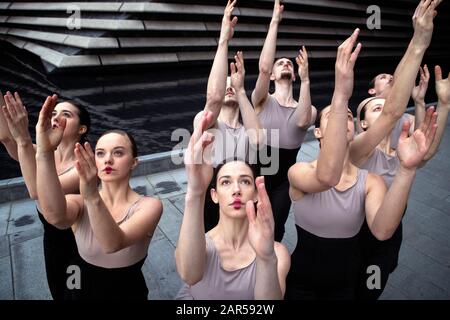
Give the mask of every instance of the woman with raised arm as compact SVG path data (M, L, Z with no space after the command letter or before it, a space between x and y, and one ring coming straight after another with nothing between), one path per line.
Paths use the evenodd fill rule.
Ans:
M217 167L213 179L214 187L211 191L211 197L220 206L220 218L217 226L205 234L203 222L204 210L204 199L213 174L213 167L204 161L204 149L212 142L213 136L205 131L212 123L214 116L207 110L203 115L200 124L195 128L185 155L185 163L188 180L185 209L175 255L177 270L185 284L177 295L177 299L232 299L236 300L271 299L282 299L285 291L285 278L290 265L289 253L284 245L274 241L274 225L271 207L264 185L264 179L260 177L256 178L252 168L242 160L230 160Z
M39 115L39 120L36 127L37 137L36 162L37 172L37 194L46 220L58 228L72 228L74 233L80 257L76 264L80 269L79 286L68 288L67 293L72 299L147 299L148 291L141 269L146 258L149 244L162 212L162 203L154 198L141 196L131 189L129 182L132 171L138 164L136 144L132 136L121 130L108 131L99 138L94 153L88 142L83 145L77 143L75 147L75 167L80 179L80 195L70 194L65 196L57 175L53 150L60 142L66 128L66 122L63 117L58 126L51 126L51 115L55 105L50 103L44 105ZM101 182L101 189L98 188L98 178Z
M358 168L349 161L349 146L353 139L354 131L353 115L347 106L353 90L353 68L361 47L360 43L352 53L359 32L358 28L338 49L336 64L335 87L331 105L323 109L318 116L314 133L321 146L318 159L310 163L297 163L289 169L290 195L292 199L298 238L297 245L292 255L292 264L287 280L286 299L356 299L357 283L360 265L360 251L358 235L366 217L370 230L378 240L384 240L390 237L400 221L415 174L416 169L427 152L435 133L436 128L430 116L425 120L423 130L417 130L411 138L407 136L409 124L405 124L399 144L399 154L401 161L401 167L394 180L392 187L388 192L381 177Z
M211 111L213 118L210 131L215 137L211 155L213 166L216 167L227 158L238 157L252 163L256 163L256 150L259 143L263 140L261 128L256 114L246 94L244 86L245 73L243 52L238 51L235 56L235 62L231 64L231 77L227 78L228 70L228 43L232 39L237 21L237 17L232 18L232 13L235 7L236 1L228 1L223 18L218 46L208 81L207 92L207 99L204 109L195 116L194 123L195 128L201 119L204 111ZM207 192L205 203L205 230L208 231L217 225L219 218L219 209Z
M362 133L356 136L350 147L350 159L353 164L372 173L382 176L388 188L390 188L397 173L401 166L398 151L392 147L392 130L406 109L409 98L412 95L416 104L416 128L422 128L425 107L421 97L425 97L428 70L425 66L421 73L421 85L414 87L416 76L425 52L430 43L433 30L433 19L435 15L435 9L440 1L421 1L417 8L413 18L414 34L406 52L396 70L394 82L389 95L386 99L374 97L364 100L359 107L358 125L363 129ZM380 242L371 233L365 222L361 234L363 262L360 272L361 276L358 297L365 300L373 300L378 298L384 290L390 273L394 271L398 263L398 258L402 240L402 226L401 222L389 240ZM435 154L445 128L446 115L442 114L445 118L443 125L439 123L437 134L430 149L425 156L420 167ZM374 265L379 266L381 277L380 285L377 289L369 288L366 283L371 274L367 271L369 267ZM434 108L428 108L428 117L433 117Z
M267 130L267 149L263 149L260 153L259 162L261 166L261 174L265 176L266 186L272 206L277 209L274 211L275 227L275 241L281 241L284 235L286 222L291 204L289 197L289 183L287 174L288 170L297 160L298 153L308 128L314 123L317 111L311 103L310 84L308 65L308 56L305 46L300 50L296 60L298 67L298 75L300 79L300 90L298 101L293 98L293 84L296 79L293 62L288 58L284 57L275 59L278 28L282 18L284 7L279 0L275 0L272 18L260 57L259 64L259 75L254 89L251 98L262 127ZM275 82L275 90L271 95L269 91L271 81Z
M28 127L28 113L17 92L13 95L8 91L4 98L5 105L0 116L0 122L1 130L11 137L5 145L11 157L19 162L23 178L31 198L36 200L38 215L44 227L43 242L45 266L48 286L53 300L63 300L68 276L68 266L79 256L73 232L69 229L61 230L46 221L39 204L36 188L36 147L32 142ZM55 164L61 186L65 194L79 192L79 178L74 166L75 157L74 152L74 147L77 142L84 142L90 127L90 115L84 107L72 101L66 101L56 104L57 96L55 95L46 100L44 105L51 103L56 105L52 115L52 126L58 127L65 118L66 128L61 141L54 151Z

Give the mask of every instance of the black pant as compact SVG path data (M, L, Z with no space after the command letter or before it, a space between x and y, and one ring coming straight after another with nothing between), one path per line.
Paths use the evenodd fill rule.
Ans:
M386 286L389 276L396 268L398 264L399 253L402 241L402 222L398 227L391 238L384 241L380 241L375 238L371 232L366 222L365 222L362 229L361 236L362 262L361 268L359 274L359 280L357 297L361 300L377 300L383 292ZM370 289L367 283L369 277L374 274L373 271L367 271L369 266L377 266L380 271L380 288L372 288Z
M71 229L60 230L46 221L42 214L38 211L39 217L44 227L43 243L45 264L48 287L54 300L65 300L65 295L66 283L68 275L67 272L67 268L76 260L79 255L74 235Z

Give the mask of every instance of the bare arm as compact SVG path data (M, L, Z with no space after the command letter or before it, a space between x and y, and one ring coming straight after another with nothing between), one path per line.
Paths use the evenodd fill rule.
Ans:
M249 222L248 237L250 243L256 254L256 281L254 291L256 300L261 299L279 300L283 298L285 290L285 282L290 263L290 258L286 248L282 244L274 242L274 225L273 214L269 198L266 191L263 177L258 177L255 182L258 193L257 212L255 212L255 205L251 200L246 203L246 211Z
M301 163L297 163L289 169L288 176L291 188L293 188L304 193L317 192L324 191L339 183L341 176L348 145L347 134L347 129L348 121L353 121L353 117L348 110L348 102L352 94L353 88L354 75L353 68L361 48L359 43L352 54L352 51L357 39L360 29L356 29L352 35L342 43L338 50L335 69L335 89L332 100L330 111L321 117L328 117L328 121L325 132L318 128L319 136L321 140L321 147L316 165Z
M436 132L436 116L435 112L431 117L427 116L421 129L416 130L412 136L407 137L411 123L404 123L397 150L400 161L400 166L396 174L392 184L386 194L386 187L381 177L374 175L369 175L366 184L366 216L369 228L375 237L380 240L385 240L390 238L395 231L401 221L411 187L414 180L417 168L423 160L430 147Z
M17 161L18 161L18 158L17 145L13 137L12 136L10 131L5 117L4 112L0 112L0 141L5 147L7 151L11 158ZM3 92L2 94L0 90L0 106L2 109L6 108L6 104L3 97Z
M231 86L235 89L238 102L244 126L249 137L250 143L254 145L259 145L260 141L264 141L263 131L258 117L246 94L244 86L245 75L244 58L242 51L238 51L235 57L235 63L232 62L230 65L231 73Z
M382 112L376 122L366 131L356 136L350 147L350 158L353 163L358 166L362 164L384 138L387 132L391 132L397 122L405 112L409 98L412 92L419 67L425 52L431 41L433 29L433 21L435 14L435 9L439 2L427 0L420 2L413 17L414 33L413 37L404 56L404 63L396 72L394 83L389 95L386 100Z
M36 138L37 142L36 157L36 188L40 206L42 208L45 219L51 224L63 229L71 226L78 219L79 210L72 210L72 207L68 210L66 199L58 177L55 163L54 150L59 144L62 138L66 122L64 117L60 120L60 126L56 128L52 128L51 123L51 115L57 100L57 95L47 98L39 114L39 119L36 128Z
M220 36L216 53L208 80L207 91L207 101L204 110L212 112L214 121L214 124L219 116L226 88L226 79L228 72L228 42L232 39L234 32L234 28L237 22L237 17L231 18L232 12L236 3L236 0L232 1L228 0L228 2L224 12L222 23Z
M265 40L259 61L259 73L255 87L251 97L252 103L258 113L260 112L263 105L266 100L269 93L270 77L276 52L276 47L278 27L282 19L282 13L284 9L284 6L280 4L280 0L275 0L273 14L266 39Z
M297 125L305 130L309 128L314 122L317 115L317 111L315 107L313 107L311 102L310 85L309 70L308 55L305 47L303 46L301 50L299 50L299 55L295 58L298 65L298 73L301 81L299 97L299 103L296 112L299 112L298 119L298 123Z
M206 249L205 232L203 220L204 214L204 202L207 189L212 177L212 167L203 161L203 154L204 150L212 141L212 135L205 131L211 124L213 117L210 112L205 111L199 125L195 128L184 157L188 183L185 201L185 209L175 252L175 257L177 270L183 281L190 285L194 284L201 280L203 276L206 258Z
M427 65L424 65L424 68L420 67L420 78L419 85L414 87L412 91L412 97L415 105L414 130L418 129L422 123L425 117L425 97L430 77L429 71Z
M430 160L437 152L442 139L444 134L450 109L450 72L446 79L442 79L442 71L439 65L435 67L436 91L438 97L437 116L437 130L436 135L430 148L424 159L426 161Z

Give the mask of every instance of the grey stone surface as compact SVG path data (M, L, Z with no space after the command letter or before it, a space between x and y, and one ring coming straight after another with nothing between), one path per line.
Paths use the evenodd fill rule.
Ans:
M144 25L146 30L165 30L169 29L173 31L205 31L206 29L204 22L193 22L185 21L187 22L173 21L144 21Z
M169 198L169 200L178 210L182 215L184 213L185 205L185 194L181 194L183 195L176 196Z
M202 47L206 46L213 47L217 46L215 39L209 38L190 38L186 37L180 38L160 38L150 37L146 38L138 37L131 37L127 38L119 38L120 43L122 48L155 47Z
M44 225L40 224L30 229L28 229L14 233L9 235L9 241L10 245L18 244L33 239L37 238L42 236L44 232L43 226Z
M66 55L59 52L34 43L28 43L23 47L27 50L37 55L42 59L48 62L53 65L57 66L61 65L62 62Z
M10 213L11 205L10 203L0 204L0 236L6 235L8 223Z
M175 247L178 240L182 219L182 214L168 199L162 200L164 210L160 220L158 224L161 230L173 246Z
M187 178L185 169L177 169L179 170L174 170L169 172L169 173L177 183L183 190L185 193L187 190Z
M68 35L65 39L63 43L67 45L83 48L91 49L106 48L119 48L118 42L116 38L100 37L88 37L84 36Z
M11 246L11 253L13 272L15 299L42 300L46 300L51 298L46 280L42 241L42 237L38 237L33 239Z
M67 36L66 34L53 33L30 30L21 29L15 28L11 28L8 32L9 35L19 36L33 40L43 41L55 43L59 43L57 44L63 43Z
M137 192L142 195L154 196L155 192L154 188L146 178L142 176L137 176L139 177L134 177L130 179L130 186Z
M7 235L4 235L0 236L0 258L2 258L10 255L9 246L9 239Z
M128 54L106 55L100 55L101 59L102 65L121 65L136 64L157 63L164 63L177 62L178 60L176 54L171 53L159 54L145 53L147 54Z
M82 55L78 56L65 56L57 66L61 68L79 67L94 66L100 66L101 64L99 57L96 55Z
M66 12L69 8L76 7L80 9L78 10L85 11L114 12L119 10L121 3L107 2L102 3L70 2L49 3L41 2L36 3L13 3L9 9L12 10L18 10L55 11L61 11Z
M153 3L139 3L125 2L119 11L124 12L144 12L163 13L194 14L223 15L223 7L219 6L215 6L191 5L175 4ZM239 14L239 8L234 9L234 13Z
M0 289L0 300L13 300L14 298L13 284L11 270L11 265L10 256L0 257L0 278L1 282Z
M11 211L7 233L10 234L32 229L41 225L41 223L39 220L36 209L36 205L34 201L26 200L20 200L22 201L13 202L11 207Z
M145 263L142 269L149 289L149 299L153 300L166 299L173 299L181 286L182 283L176 270L174 255L174 246L164 237L157 240L152 240L149 250L149 254Z
M155 188L156 194L159 198L164 199L174 196L179 195L184 193L181 187L175 180L172 176L167 173L160 173L156 174L147 176L147 178L153 187Z

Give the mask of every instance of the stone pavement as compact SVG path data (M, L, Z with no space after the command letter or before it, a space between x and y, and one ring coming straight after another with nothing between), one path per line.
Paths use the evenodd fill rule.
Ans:
M450 132L449 123L439 152L432 161L419 171L409 200L407 213L404 219L404 239L400 254L399 266L391 276L381 299L450 299ZM22 200L0 204L0 299L50 299L49 291L47 287L43 257L42 238L43 229L36 212L34 201ZM156 174L131 178L131 185L138 193L157 196L163 201L164 211L151 243L147 260L143 267L143 272L149 288L149 299L173 299L182 283L175 269L174 251L184 208L184 197L186 189L186 178L184 168ZM291 213L286 225L286 234L283 240L291 253L297 242L293 216ZM304 143L297 160L310 161L316 157L318 150L317 141Z

